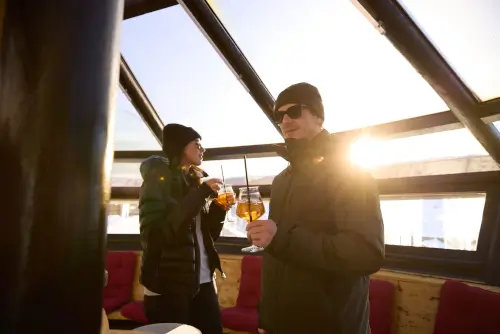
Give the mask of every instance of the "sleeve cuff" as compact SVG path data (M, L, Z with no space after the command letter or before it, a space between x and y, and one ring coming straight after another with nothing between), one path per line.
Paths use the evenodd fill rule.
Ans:
M209 197L213 197L217 196L217 193L213 191L207 183L202 183L199 188L204 197L205 198Z
M290 230L290 228L280 227L279 224L275 235L271 243L264 249L272 255L277 255L282 253L287 249L290 239L289 233L293 228L293 226Z
M216 215L221 215L223 218L224 216L223 221L225 217L226 212L223 207L222 207L214 200L211 205L210 208L211 211L214 210Z

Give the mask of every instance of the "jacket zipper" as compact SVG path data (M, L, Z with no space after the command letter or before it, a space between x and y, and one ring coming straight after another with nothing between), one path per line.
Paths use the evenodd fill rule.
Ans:
M196 218L192 221L191 228L191 234L193 238L195 249L195 282L196 289L193 295L193 296L197 294L199 290L200 286L199 287L200 277L200 253L199 246L197 238L196 229Z
M190 227L191 231L191 236L193 239L195 251L195 270L194 285L196 288L193 294L194 297L198 293L200 288L199 284L200 280L200 253L199 246L197 238L196 223L196 217L191 221L191 225ZM189 191L190 185L184 173L182 173L181 176L184 183L185 188L183 190L184 196L186 193L186 191Z
M218 255L217 250L213 246L213 251L208 254L207 253L208 257L209 265L210 269L218 270L221 274L221 279L226 279L226 276L223 270L221 265L220 258ZM211 237L210 238L210 233L207 229L203 229L204 224L201 221L201 229L202 237L204 241L205 249L207 244L213 244L213 241ZM212 268L212 265L213 261L217 261L216 262ZM204 218L200 215L200 219ZM212 277L213 279L213 274Z

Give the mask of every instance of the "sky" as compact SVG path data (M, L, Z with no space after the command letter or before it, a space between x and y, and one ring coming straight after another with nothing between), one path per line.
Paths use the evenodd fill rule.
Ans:
M349 0L212 0L211 4L221 20L274 97L290 84L306 81L317 86L322 94L326 111L325 128L331 132L341 131L444 111L449 108L417 72L371 24ZM165 124L175 122L194 127L202 136L205 147L235 146L281 142L281 137L215 50L179 5L124 21L121 34L122 53ZM467 85L483 101L500 96L500 22L497 18L500 11L500 0L400 0L401 3ZM466 129L381 142L367 137L354 145L352 158L367 166L431 159L487 154L481 146ZM115 118L115 150L154 150L160 147L124 94L119 90ZM253 163L252 172L257 175L268 175L281 168L284 162L274 158ZM226 162L229 174L240 173L242 162ZM209 169L221 168L217 162L209 162Z

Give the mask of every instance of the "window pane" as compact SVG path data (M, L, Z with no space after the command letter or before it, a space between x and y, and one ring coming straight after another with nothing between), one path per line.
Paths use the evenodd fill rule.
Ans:
M259 158L247 159L247 164L249 183L253 185L270 185L275 176L288 166L288 162L280 157L273 157L271 158ZM222 178L221 165L224 171L224 176L227 183L234 185L246 185L244 161L243 159L235 159L233 160L209 161L204 162L201 167L212 177Z
M282 141L279 134L252 98L246 91L210 44L179 5L128 20L123 23L123 35L122 48L124 56L165 124L174 122L191 126L201 134L205 147L219 147L258 144Z
M325 126L328 131L335 132L448 110L446 105L426 82L391 44L388 40L377 31L349 0L319 0L312 2L308 0L219 0L213 2L221 20L274 96L289 85L303 81L316 85L322 94L326 113Z
M139 234L139 217L138 200L133 201L112 200L108 208L108 217L107 234ZM236 205L229 212L226 217L221 235L225 237L239 237L246 238L246 221L236 216ZM265 199L263 200L266 211L264 215L259 219L267 219L269 210L269 199Z
M362 139L353 145L351 151L351 160L369 169L375 178L387 178L464 173L496 170L500 168L467 129L459 129L410 137L381 141Z
M249 177L249 183L252 185L266 185L271 184L274 177L284 169L288 164L284 159L277 157L271 158L255 158L247 160L247 165ZM110 212L108 215L108 234L118 234L139 233L139 223L138 216L129 214L128 207L131 201L112 201L110 207ZM223 167L226 184L237 185L245 185L245 172L243 159L236 160L206 161L200 166L212 177L222 178L221 166ZM139 170L140 163L120 163L114 162L112 172L112 187L137 187L141 185L142 181ZM236 216L236 206L234 206L228 214L225 221L222 236L239 237L246 237L246 221ZM267 212L259 219L266 219L269 211L269 203L268 199L264 199L264 204Z
M381 199L381 207L383 215L385 232L385 243L395 245L476 251L485 200L485 194L463 194L455 196L427 198L417 198L413 197L403 198L395 198L385 197ZM115 201L110 202L108 210L108 234L139 234L138 201ZM221 235L227 237L239 237L246 238L246 222L236 216L236 211L234 206L226 218ZM264 198L264 204L266 208L266 214L260 219L267 219L269 208L269 200Z
M497 129L498 130L500 131L500 121L495 121L497 122L493 122L494 125Z
M279 157L273 157L271 158L257 158L247 159L247 164L249 179L249 183L253 185L266 185L271 184L274 177L289 165L287 161ZM227 183L234 185L246 185L244 163L243 159L236 159L234 160L206 161L200 167L209 174L209 177L222 178L221 165L224 171L224 176ZM139 187L142 183L142 178L140 172L140 163L132 163L114 162L112 168L112 186L117 187Z
M117 99L117 107L115 116L114 139L114 150L156 150L161 149L160 145L128 99L120 88Z
M483 101L500 96L500 22L498 18L500 11L500 2L496 0L398 0L434 45L464 81Z
M243 219L239 218L236 214L236 205L231 208L227 215L221 234L221 236L228 237L234 237L247 238L246 230L247 222ZM263 220L268 219L269 209L269 199L263 199L263 203L265 208L265 212L263 216L259 219Z
M275 176L281 172L288 165L287 161L279 157L271 158L259 158L247 159L247 165L249 184L254 185L267 185L271 184ZM222 177L221 166L222 166L226 183L232 185L241 186L246 185L244 159L235 159L233 160L209 161L203 163L202 168L213 177ZM226 218L221 235L227 237L239 237L246 238L246 221L236 216L236 206L233 206ZM260 219L267 219L269 211L269 199L263 199L266 212Z
M140 187L142 183L142 179L139 168L141 163L122 163L114 162L112 166L111 181L111 187Z
M474 251L476 250L482 219L486 194L459 194L458 195L426 198L417 198L413 197L401 198L382 197L381 206L384 222L385 238L385 244L408 246Z
M107 234L139 234L139 214L138 201L128 201L122 200L118 201L114 200L109 203L108 209Z

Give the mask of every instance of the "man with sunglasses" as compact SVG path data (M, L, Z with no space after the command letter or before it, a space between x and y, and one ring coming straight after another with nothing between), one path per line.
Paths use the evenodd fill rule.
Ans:
M274 110L274 119L279 124L285 138L286 150L282 156L290 162L289 166L274 179L271 194L269 220L257 220L247 226L248 236L256 246L264 247L262 278L262 290L259 308L259 332L271 334L318 333L345 334L370 334L369 319L369 275L379 270L384 259L383 224L378 193L374 180L370 175L349 163L347 156L347 146L338 142L323 128L324 112L321 96L316 87L306 83L299 83L286 88L277 98Z

